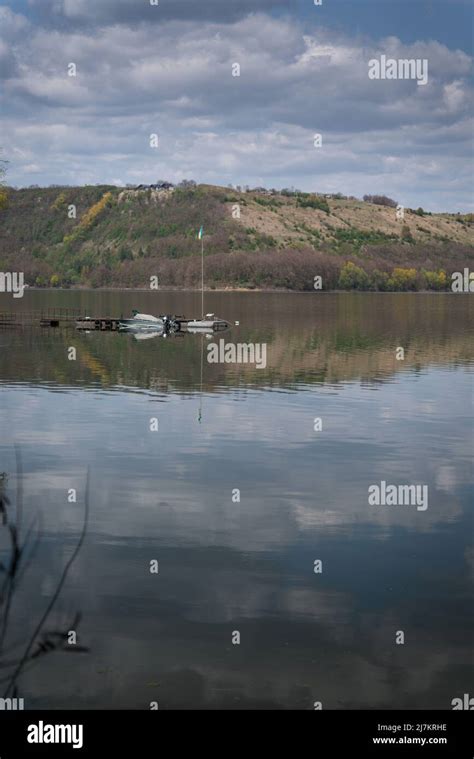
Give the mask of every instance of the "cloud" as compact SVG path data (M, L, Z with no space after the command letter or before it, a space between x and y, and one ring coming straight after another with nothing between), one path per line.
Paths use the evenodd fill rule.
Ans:
M289 0L206 0L202 2L195 0L158 0L157 4L152 5L151 0L82 0L29 0L29 5L41 12L44 19L48 18L50 23L55 24L66 22L85 24L146 23L154 22L158 24L171 19L205 21L209 20L227 22L231 22L248 14L261 11L272 12L279 10L291 10L293 3Z
M436 42L417 42L407 46L394 36L371 42L320 28L310 30L295 18L256 13L219 21L169 20L157 25L116 23L108 26L52 28L32 25L27 19L6 9L7 32L1 31L0 69L4 77L4 147L13 159L11 181L29 183L21 163L43 166L44 182L110 181L118 175L126 181L152 181L159 175L178 180L186 176L214 183L266 184L361 194L372 191L398 195L405 205L423 205L437 211L470 206L469 167L472 96L470 56ZM368 60L383 54L397 58L428 58L430 82L422 88L413 81L375 81L368 78ZM55 3L63 15L105 14L111 3L100 4L100 12L87 0L71 3ZM29 37L28 46L9 43L11 30ZM160 149L153 152L148 141L151 133L159 133ZM314 133L323 134L323 148L314 149ZM77 66L77 77L67 76L70 62ZM130 4L123 1L116 10L133 12ZM234 63L240 65L240 76L232 76ZM449 198L438 193L449 185ZM92 160L85 166L84 155Z
M2 32L2 35L9 39L17 37L19 34L24 33L29 24L27 20L23 15L14 13L8 6L0 6L0 28Z
M17 71L17 67L14 50L14 45L26 31L29 25L28 21L23 15L13 13L8 7L0 6L0 80L14 76Z

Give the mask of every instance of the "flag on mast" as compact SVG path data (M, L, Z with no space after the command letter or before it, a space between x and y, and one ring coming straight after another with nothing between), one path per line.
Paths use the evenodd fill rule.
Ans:
M198 234L198 238L200 241L203 237L203 235L204 231L203 226L201 226Z

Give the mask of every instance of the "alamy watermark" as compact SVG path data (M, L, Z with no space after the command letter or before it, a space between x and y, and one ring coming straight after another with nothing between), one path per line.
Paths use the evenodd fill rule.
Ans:
M13 293L13 298L23 298L25 286L24 281L24 272L0 272L0 292L6 293L4 292Z
M371 59L368 63L368 75L370 79L411 80L416 80L418 85L426 85L428 82L428 59L399 59L389 58L385 55L381 55L379 59L377 58Z
M207 347L208 355L207 357L208 363L224 363L229 364L233 363L244 364L255 364L257 369L262 369L266 368L267 362L267 345L264 343L226 343L224 339L220 339L218 343L210 343Z
M460 292L465 293L474 292L474 272L471 273L468 268L464 268L464 272L453 272L451 276L452 282L451 288L453 292Z
M474 710L474 697L470 697L470 694L464 693L462 698L455 698L451 701L451 705L453 710Z
M40 720L37 724L33 723L28 726L27 742L31 744L40 744L44 743L59 744L72 744L72 749L81 749L83 746L83 724L47 724Z
M11 711L24 710L24 698L0 698L0 711Z
M381 481L380 484L374 484L369 486L368 491L368 501L369 505L399 505L416 506L418 511L426 511L428 507L428 485L387 485L386 481Z

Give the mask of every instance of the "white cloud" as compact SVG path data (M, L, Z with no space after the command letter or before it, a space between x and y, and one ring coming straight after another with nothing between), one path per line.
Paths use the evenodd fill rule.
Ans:
M38 27L28 29L28 45L9 46L9 30L25 33L29 21L8 11L0 51L0 68L5 78L3 144L7 153L26 151L25 162L41 165L44 182L84 182L83 154L94 157L88 172L98 183L112 178L154 180L156 171L175 180L191 174L198 180L222 183L297 185L303 189L340 190L353 195L379 191L403 196L406 205L422 205L435 210L448 210L439 188L450 185L449 202L456 204L453 210L469 207L471 196L468 180L472 93L468 76L473 61L462 51L449 49L438 42L417 42L407 46L394 36L371 44L319 28L310 34L294 19L255 14L226 23L169 20L157 25L145 24L57 29ZM420 88L415 81L373 81L368 78L368 59L383 53L395 57L429 59L429 84ZM88 0L60 5L65 15L93 13ZM28 183L21 163L13 162L9 181ZM150 153L149 133L160 135L160 150ZM323 148L317 151L312 144L315 131L323 133ZM69 62L77 65L77 78L66 75ZM241 65L241 77L232 77L232 63Z

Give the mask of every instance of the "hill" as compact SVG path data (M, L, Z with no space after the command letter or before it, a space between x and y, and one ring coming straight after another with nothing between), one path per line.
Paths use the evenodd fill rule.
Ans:
M196 234L202 224L205 230L206 284L209 288L226 287L314 289L314 277L321 276L323 289L347 288L384 290L449 289L451 272L474 267L473 215L435 214L405 209L403 221L397 217L396 208L350 198L285 191L280 193L261 189L246 192L214 186L185 183L177 187L142 187L136 189L101 186L8 189L8 202L0 211L0 271L23 271L27 283L38 286L149 287L150 276L158 276L161 287L198 287L200 280L200 245Z

